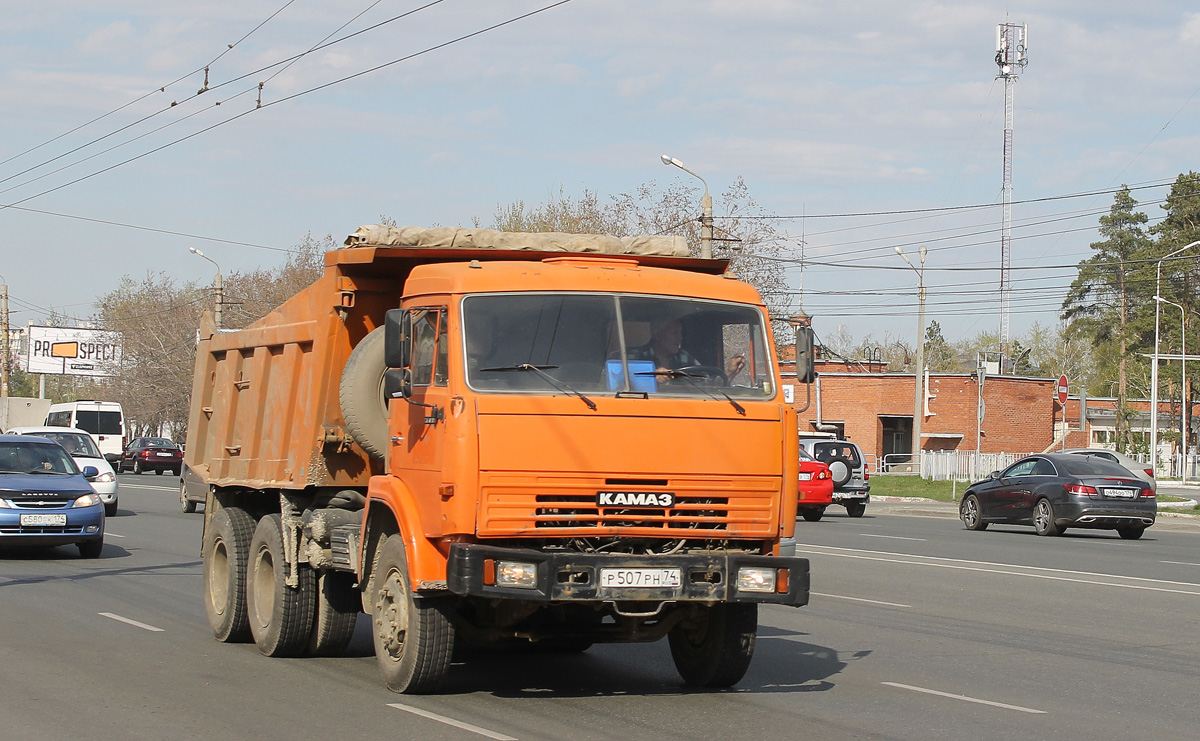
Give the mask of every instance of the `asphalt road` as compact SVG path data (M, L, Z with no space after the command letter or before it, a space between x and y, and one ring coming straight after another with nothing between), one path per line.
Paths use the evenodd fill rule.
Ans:
M820 523L797 523L798 551L812 560L812 604L802 608L764 607L755 659L744 681L729 691L691 691L681 687L665 644L597 646L581 655L481 654L454 666L448 691L440 696L401 696L386 691L379 682L364 615L347 655L332 659L267 659L251 645L220 644L211 638L200 603L200 516L179 511L175 477L122 474L119 515L110 519L103 558L82 561L74 548L0 552L0 733L6 739L85 737L99 739L225 738L564 739L816 739L1195 738L1200 728L1200 709L1186 692L1200 677L1195 615L1200 607L1200 526L1165 520L1136 542L1107 533L1070 530L1063 538L1038 538L1027 528L993 526L985 532L966 532L947 506L914 507L872 503L865 518L850 519L833 510Z

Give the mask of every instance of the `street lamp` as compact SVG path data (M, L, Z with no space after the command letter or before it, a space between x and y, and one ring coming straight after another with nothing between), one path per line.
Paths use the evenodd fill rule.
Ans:
M1151 429L1150 452L1152 469L1157 470L1158 450L1157 446L1158 436L1158 382L1159 360L1159 313L1160 302L1155 300L1155 341L1153 359L1151 386ZM1161 296L1161 268L1164 261L1190 248L1200 245L1200 240L1196 240L1170 253L1157 261L1155 297Z
M675 166L696 177L704 184L704 192L702 200L702 208L701 257L705 259L712 259L713 218L712 213L712 201L707 184L703 177L685 167L679 159L663 154L660 158L664 165Z
M219 264L200 250L189 245L189 251L211 262L216 268L216 272L213 285L216 301L214 312L214 318L215 326L219 331L222 327L223 284L221 270Z
M919 465L921 452L920 442L921 438L921 429L924 413L923 384L924 362L923 342L924 330L925 289L923 279L923 269L927 253L927 247L923 245L919 248L920 268L914 265L909 259L900 246L893 247L897 253L918 275L918 300L919 304L916 355L913 432L912 433L912 452Z
M1181 447L1183 455L1181 466L1181 484L1186 483L1187 444L1188 444L1187 415L1186 355L1186 325L1185 312L1183 306L1165 299L1159 295L1154 295L1155 304L1167 303L1181 310L1181 380L1183 396L1180 409L1181 415Z
M0 274L0 335L3 339L3 347L0 353L0 398L7 398L9 394L9 369L10 347L10 335L8 301L8 288L6 278Z

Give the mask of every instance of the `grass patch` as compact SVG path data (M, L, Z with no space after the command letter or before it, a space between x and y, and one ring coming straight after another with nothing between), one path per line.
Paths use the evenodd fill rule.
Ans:
M925 498L948 502L960 499L967 486L967 482L933 481L926 480L918 476L872 474L870 479L871 495ZM956 497L952 498L953 493Z

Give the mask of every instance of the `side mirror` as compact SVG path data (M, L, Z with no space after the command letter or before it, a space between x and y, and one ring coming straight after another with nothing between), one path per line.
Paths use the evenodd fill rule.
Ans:
M394 398L412 398L412 388L411 371L406 368L389 368L384 375L384 390L385 402L389 401Z
M94 466L85 466L82 470L82 475L89 480L96 478L99 474L98 469Z
M114 453L105 453L104 456L105 460L111 463L116 461L120 459L121 455Z
M411 366L411 315L408 311L401 309L392 309L387 312L385 318L385 365L389 368L405 368Z
M807 384L815 381L814 356L814 340L812 326L796 326L795 352L796 358L796 372L798 382Z
M989 473L988 478L993 480L1001 478L1000 477L1000 472L998 471L993 471Z

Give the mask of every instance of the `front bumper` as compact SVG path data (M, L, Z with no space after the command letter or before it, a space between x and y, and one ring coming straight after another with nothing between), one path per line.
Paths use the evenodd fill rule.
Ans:
M809 561L804 558L712 553L656 556L623 554L550 553L528 549L499 548L472 544L453 544L450 549L447 571L447 588L455 594L487 598L548 602L613 602L618 601L739 602L769 603L799 606L807 604L809 592ZM633 569L638 568L680 568L681 584L677 587L606 587L599 585L601 568ZM487 560L514 561L536 565L536 584L531 588L503 587L485 584L485 564ZM771 567L787 570L786 591L769 593L738 590L734 583L739 568L744 566Z
M23 546L51 546L71 544L103 539L104 533L104 508L101 503L90 507L59 509L34 510L23 508L10 508L0 509L0 544ZM64 526L21 526L20 515L32 513L66 513L68 523Z

